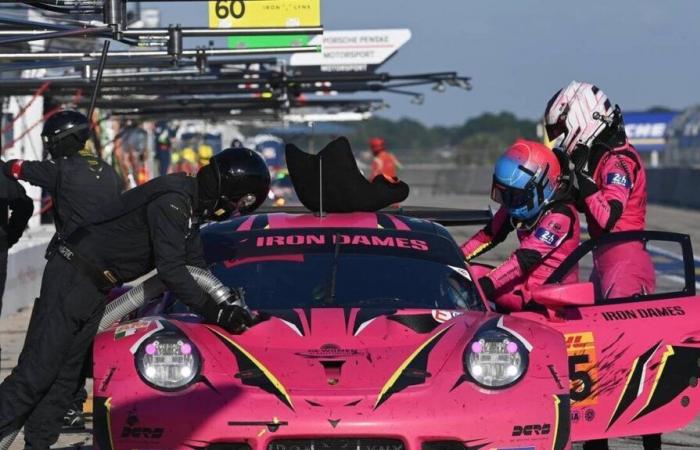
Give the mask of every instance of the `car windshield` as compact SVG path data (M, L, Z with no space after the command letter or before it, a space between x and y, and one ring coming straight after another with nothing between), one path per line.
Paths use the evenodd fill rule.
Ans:
M484 306L462 263L455 245L445 238L417 233L367 233L326 231L317 233L304 231L304 234L238 233L236 249L234 258L220 259L212 267L214 274L230 287L244 289L246 302L252 309L279 309L321 307L334 307L446 309L461 309L482 310ZM226 255L225 245L218 245L219 255Z

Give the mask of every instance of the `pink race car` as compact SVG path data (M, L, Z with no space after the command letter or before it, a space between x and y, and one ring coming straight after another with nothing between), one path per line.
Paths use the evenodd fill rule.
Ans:
M267 319L239 335L232 335L187 313L170 313L121 323L100 334L95 341L94 384L95 446L100 449L385 450L567 449L573 440L643 434L682 428L696 416L700 402L698 388L700 345L699 307L692 267L677 282L684 286L678 291L595 306L592 284L559 285L556 280L578 264L585 268L586 244L551 277L552 284L534 294L542 309L509 315L496 314L473 282L458 246L442 224L462 224L485 221L484 213L464 211L406 211L406 215L381 212L326 215L261 213L204 228L205 253L215 273L227 286L244 289L247 304ZM685 270L693 263L688 237L664 233L650 238L679 244L685 252ZM565 298L581 306L562 306Z

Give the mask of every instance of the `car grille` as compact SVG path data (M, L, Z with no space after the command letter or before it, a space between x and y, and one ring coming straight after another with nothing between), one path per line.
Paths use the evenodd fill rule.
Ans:
M303 439L275 440L269 444L267 450L405 450L405 446L401 440L391 439L362 438L353 438L341 439L337 438L329 439L322 439Z
M216 444L211 444L203 450L251 450L251 448L248 444L242 443L214 443Z

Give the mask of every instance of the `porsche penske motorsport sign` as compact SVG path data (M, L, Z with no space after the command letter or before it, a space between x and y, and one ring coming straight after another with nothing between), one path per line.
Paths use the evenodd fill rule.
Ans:
M317 27L321 25L320 0L213 0L208 2L209 28L253 28L292 27Z
M308 45L320 45L323 51L316 53L295 53L290 57L290 66L312 66L319 67L324 72L364 72L383 63L388 59L411 38L411 31L407 29L380 29L376 30L360 30L326 31L321 35L314 36Z

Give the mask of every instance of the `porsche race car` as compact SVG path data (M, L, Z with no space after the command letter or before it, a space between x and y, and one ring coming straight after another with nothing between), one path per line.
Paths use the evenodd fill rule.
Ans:
M594 244L582 245L534 296L539 308L509 315L498 314L474 282L457 244L440 222L450 224L450 217L471 217L468 211L421 214L392 212L329 214L277 212L260 213L204 227L204 252L214 274L228 286L243 290L248 306L266 319L236 336L187 312L173 311L120 323L97 336L94 348L94 405L95 447L100 449L387 450L568 449L574 440L664 432L685 426L697 415L700 399L697 387L700 354L699 303L696 297L692 253L688 237L667 233L611 237L615 239L654 239L680 245L685 276L675 280L682 289L597 305L592 283L559 284L567 271L582 268Z

